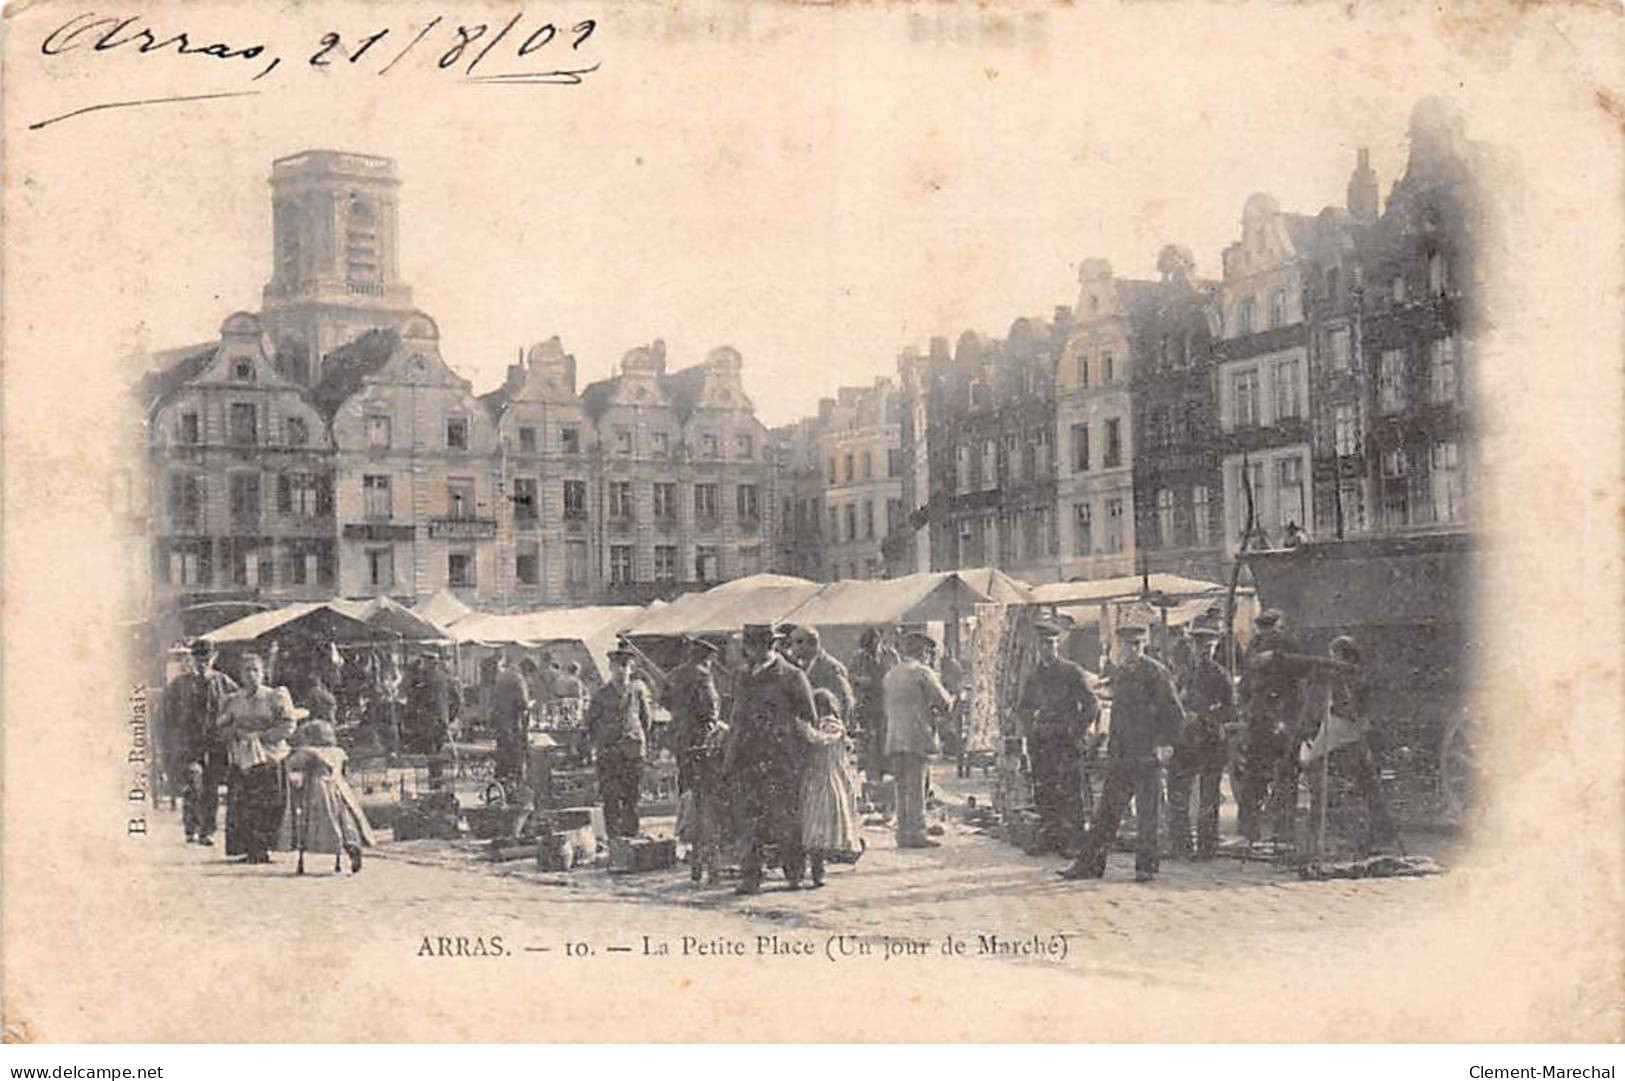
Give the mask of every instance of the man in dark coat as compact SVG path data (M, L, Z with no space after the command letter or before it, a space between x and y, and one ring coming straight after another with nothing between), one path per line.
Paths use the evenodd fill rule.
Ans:
M607 834L612 837L637 837L641 824L637 809L646 754L651 713L648 687L643 681L632 677L632 667L637 655L625 648L617 648L609 654L610 679L595 692L588 708L587 723L592 739Z
M1198 645L1188 673L1182 698L1188 718L1170 763L1167 783L1173 854L1188 858L1192 853L1191 826L1189 802L1193 783L1199 788L1195 857L1204 860L1213 857L1218 843L1220 781L1226 761L1227 733L1235 717L1233 689L1228 672L1213 659L1212 650L1220 635L1218 631L1199 629L1192 633Z
M1038 627L1039 664L1023 681L1018 707L1026 726L1028 756L1032 764L1035 803L1040 817L1040 851L1076 856L1084 827L1081 766L1087 737L1098 716L1098 704L1081 666L1059 655L1059 629L1046 625Z
M1250 841L1260 840L1262 815L1268 810L1276 839L1291 835L1290 821L1296 806L1298 773L1297 760L1305 670L1297 645L1285 631L1281 612L1268 608L1255 619L1255 632L1243 656L1241 695L1247 713L1243 751L1245 784L1238 798L1241 833Z
M721 741L727 730L720 717L720 701L711 667L719 649L714 644L698 638L689 638L686 662L670 672L664 700L672 719L671 744L678 762L678 792L689 804L683 839L688 842L691 879L698 882L707 872L715 882L720 872L721 822L725 802L722 790L721 765Z
M873 627L865 630L860 638L859 652L854 656L849 672L855 700L854 715L847 729L859 750L861 767L869 783L878 784L888 772L885 753L886 721L884 686L885 675L900 661L896 651L884 643L882 631Z
M212 667L215 654L212 645L200 638L191 645L189 669L173 678L164 690L163 705L166 772L171 784L183 785L183 819L186 841L211 846L218 819L219 787L227 773L226 748L217 728L224 700L239 689L235 681Z
M819 689L829 690L836 700L844 724L853 716L855 697L847 667L823 648L818 630L813 627L796 627L789 633L787 646L789 658L806 673L810 684L815 691Z
M419 659L412 681L405 744L409 753L428 755L428 774L431 787L437 787L442 777L443 767L440 757L449 737L451 725L456 719L460 708L460 696L454 679L439 656L426 655Z
M1109 852L1114 842L1131 797L1136 811L1136 881L1151 881L1159 870L1158 827L1162 767L1170 759L1181 730L1183 712L1167 669L1144 654L1145 628L1124 625L1117 632L1129 655L1113 672L1107 770L1102 796L1079 858L1059 875L1067 879L1103 878Z
M500 654L498 660L498 672L491 691L490 717L496 740L496 777L506 785L523 781L528 747L528 715L531 703L530 692L525 680L513 666L507 654Z
M796 723L816 724L817 716L807 675L773 650L774 628L756 623L744 627L743 642L746 666L738 679L723 770L731 789L734 816L742 848L741 879L736 891L745 894L759 892L765 845L778 844L781 864L790 888L798 889L806 868L800 828L800 781L807 750Z

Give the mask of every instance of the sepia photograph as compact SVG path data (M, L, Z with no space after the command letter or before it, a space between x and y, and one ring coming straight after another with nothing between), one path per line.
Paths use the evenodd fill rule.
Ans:
M143 3L105 12L41 1L5 12L3 1017L6 1043L1616 1043L1624 1036L1620 635L1620 27L1617 11L1573 5L756 3L499 5Z

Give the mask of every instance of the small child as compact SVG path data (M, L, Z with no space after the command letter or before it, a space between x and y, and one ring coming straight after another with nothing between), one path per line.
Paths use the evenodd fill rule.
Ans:
M205 822L202 807L204 792L204 768L201 762L193 761L187 765L185 786L182 793L183 819L187 843L196 842L203 844L211 844L215 823Z
M294 737L295 748L283 762L292 782L289 787L290 814L284 815L280 848L305 852L338 854L342 851L349 856L351 873L359 872L362 865L361 846L376 844L374 832L343 773L347 755L336 743L333 726L325 721L311 720L302 725Z
M846 765L846 732L835 696L826 689L818 689L813 700L820 718L816 727L803 721L797 723L802 739L812 744L802 777L801 808L803 846L809 859L812 885L816 889L824 884L826 858L857 853L861 843L858 836L853 785Z

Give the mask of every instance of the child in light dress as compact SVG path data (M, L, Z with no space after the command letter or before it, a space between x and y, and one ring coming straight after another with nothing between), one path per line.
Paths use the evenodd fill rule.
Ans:
M818 689L813 696L819 717L816 726L803 721L797 722L801 737L811 744L802 780L801 805L802 840L810 865L812 886L816 888L824 884L826 858L854 855L860 850L853 784L847 766L846 732L835 696L827 689Z
M346 753L337 746L332 724L314 719L301 726L294 738L295 748L283 762L289 776L289 813L284 816L279 848L307 853L334 854L336 871L340 852L349 856L351 873L359 872L362 865L361 846L376 844L374 832L355 794L344 776Z

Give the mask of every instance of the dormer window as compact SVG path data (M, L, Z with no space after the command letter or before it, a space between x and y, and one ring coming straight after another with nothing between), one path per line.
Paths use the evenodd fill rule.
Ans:
M1235 333L1239 335L1251 334L1254 330L1254 298L1249 295L1244 295L1239 300L1237 305Z
M235 362L233 369L233 378L236 382L255 382L255 371L253 362L248 359L242 359Z
M518 430L518 443L520 452L529 454L537 451L536 429L532 426L520 426Z
M466 418L454 417L446 419L446 447L450 450L468 450L468 422Z
M670 437L667 431L656 431L651 433L652 451L654 456L662 458L668 457L670 452Z
M367 415L366 424L369 449L388 449L391 444L391 419L387 415Z
M1428 261L1428 269L1429 291L1432 296L1437 297L1446 296L1448 289L1448 272L1445 260L1441 253L1436 251L1430 254Z
M189 411L179 414L177 440L182 444L194 445L200 442L199 416L196 412Z
M718 437L714 432L701 433L701 453L704 458L713 459L719 457L719 446Z
M736 449L739 458L748 460L754 457L754 442L751 434L739 434L736 438Z
M615 450L618 455L628 456L632 454L633 446L631 429L621 427L614 430L615 441Z

